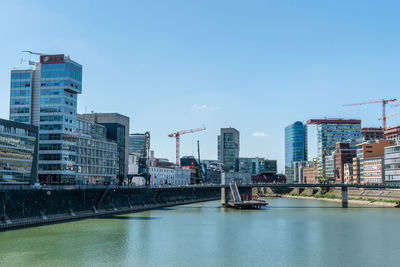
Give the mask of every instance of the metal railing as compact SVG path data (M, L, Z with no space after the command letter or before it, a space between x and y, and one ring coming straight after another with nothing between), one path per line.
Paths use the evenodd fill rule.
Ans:
M232 183L230 183L230 186L232 198L234 203L240 203L241 201L240 193L239 192L236 182Z

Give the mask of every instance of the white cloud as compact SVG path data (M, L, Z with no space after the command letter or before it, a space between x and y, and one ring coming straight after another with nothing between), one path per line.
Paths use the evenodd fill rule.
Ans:
M216 109L216 107L212 107L205 104L194 104L193 103L192 108L196 109L205 110L212 110Z
M266 133L262 132L256 132L252 133L252 136L257 137L265 137L268 135Z

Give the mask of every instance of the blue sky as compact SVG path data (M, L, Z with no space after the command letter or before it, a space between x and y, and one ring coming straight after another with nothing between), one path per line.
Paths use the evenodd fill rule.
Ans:
M19 51L28 50L46 53L64 53L83 65L83 93L78 98L78 111L115 112L130 116L132 132L151 131L152 145L157 157L175 158L175 141L166 135L174 131L207 126L206 131L181 137L181 156L196 153L196 141L200 139L202 158L212 159L217 157L217 135L221 127L234 127L241 131L241 156L260 156L278 160L278 169L282 171L284 167L284 127L297 120L304 121L311 118L332 117L358 118L363 120L363 126L379 126L378 118L381 110L380 104L343 108L342 104L397 97L400 81L400 36L399 1L214 1L176 1L162 0L158 1L1 1L0 8L3 12L0 18L0 91L0 118L8 118L10 70L19 66L21 57L30 58ZM315 128L308 131L311 155L315 152ZM400 116L388 120L388 125L397 125ZM399 112L399 108L389 108L388 113Z

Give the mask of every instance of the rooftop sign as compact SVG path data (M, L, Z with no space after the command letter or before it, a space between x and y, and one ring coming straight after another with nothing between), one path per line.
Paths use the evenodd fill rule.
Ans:
M43 64L60 63L64 63L64 56L63 54L59 54L57 55L41 55L40 58L40 63Z

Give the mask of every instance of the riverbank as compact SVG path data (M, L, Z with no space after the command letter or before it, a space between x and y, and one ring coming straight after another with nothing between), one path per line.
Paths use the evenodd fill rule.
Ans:
M215 200L220 198L220 188L216 187L203 188L191 187L184 187L170 188L116 188L59 190L55 189L51 190L0 190L0 204L3 208L0 214L0 231L4 231L23 228L83 219L104 216L150 210L155 209Z
M348 201L349 204L354 205L370 206L375 207L399 207L399 204L394 201L383 200L369 199L370 200L362 199L355 199L349 198ZM343 201L339 198L335 198L331 197L330 198L321 196L316 197L314 196L290 195L292 194L282 194L281 197L286 198L298 199L302 199L317 200L335 202L340 203Z
M220 199L218 198L199 199L191 201L182 201L171 203L158 203L147 205L135 206L128 208L124 208L108 210L99 210L87 211L76 213L73 212L69 214L60 214L49 216L45 216L41 219L35 218L27 218L7 223L0 223L0 232L4 231L15 230L25 228L40 226L50 224L61 223L98 217L110 216L112 215L125 214L139 212L151 210L176 206L192 204L211 201Z

